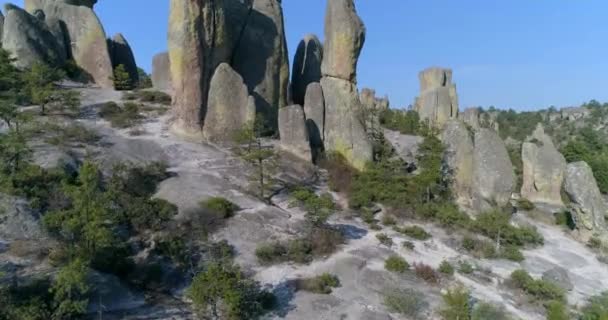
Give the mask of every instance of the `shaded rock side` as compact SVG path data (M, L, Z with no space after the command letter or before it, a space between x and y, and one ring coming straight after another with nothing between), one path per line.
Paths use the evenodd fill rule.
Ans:
M0 11L0 46L1 44L2 38L4 27L5 18L4 14Z
M600 192L591 168L586 162L582 162L571 163L567 165L566 170L564 188L566 193L571 201L570 207L578 229L586 233L601 233L606 231L606 224L605 217L608 212L608 208Z
M279 121L280 145L281 149L292 154L297 157L305 161L312 162L312 157L311 146L309 140L309 136L306 124L306 120L303 108L299 105L292 105L279 109Z
M414 109L419 113L421 120L428 120L430 125L437 128L441 128L450 119L458 117L458 99L456 90L456 86L452 82L452 73L451 69L435 68L424 69L419 75L420 87L421 91L414 104Z
M303 105L305 102L305 97L308 85L321 80L321 67L323 56L323 50L322 45L316 35L310 34L304 37L300 42L296 52L293 64L291 87L293 103Z
M353 0L334 0L327 2L325 21L325 37L322 70L323 75L347 80L352 82L356 82L356 71L358 59L365 41L365 26L356 11L355 5Z
M137 84L139 81L139 75L137 66L135 58L132 50L128 42L122 34L118 33L111 39L109 43L110 54L112 65L114 69L119 65L123 65L129 76L133 84Z
M38 62L48 63L54 66L62 66L65 62L65 51L43 20L40 19L20 8L8 3L5 7L6 16L4 20L2 38L2 45L4 49L10 52L15 59L15 65L20 68L28 68Z
M154 88L160 91L167 92L171 92L172 90L169 55L168 52L164 52L158 54L153 57L152 66L152 73L151 78Z
M507 149L504 143L497 133L489 129L481 129L476 132L474 137L473 168L473 190L472 199L473 209L478 212L482 212L490 209L503 207L507 205L511 197L516 182L515 177L514 169L509 157Z
M457 203L460 207L467 208L471 208L471 197L473 186L473 174L474 168L473 164L474 150L472 135L462 121L456 120L451 120L446 123L441 135L441 139L445 146L445 150L444 159L448 169L452 184L451 187Z
M325 130L325 100L323 94L323 90L320 83L315 82L308 85L305 96L304 111L306 118L306 125L308 129L311 146L315 154L322 152L324 148Z
M255 106L251 98L248 94L247 88L243 81L243 78L226 63L222 63L217 68L212 78L210 85L208 104L208 111L206 119L206 124L203 129L203 136L209 141L221 143L230 143L233 141L235 132L244 128L248 122L252 122L255 118Z
M45 234L42 230L39 214L31 208L27 200L0 193L0 240L11 242L19 240L41 240L45 238Z
M69 57L73 58L76 63L86 74L87 78L103 88L113 88L113 83L111 79L113 75L113 69L105 32L100 20L90 6L84 5L94 3L94 1L49 1L31 0L26 2L26 8L30 13L37 9L42 9L46 15L47 19L56 19L63 22L67 30Z
M458 119L462 120L465 124L469 126L473 129L476 130L480 128L480 112L479 108L473 108L467 108L463 111L458 114Z
M246 21L246 25L235 49L231 64L237 72L242 75L251 95L255 98L257 112L262 114L268 128L276 131L277 123L278 109L287 105L289 78L289 67L281 1L277 0L253 0L253 4Z
M324 77L321 81L325 103L325 149L343 155L350 164L357 169L364 170L366 163L373 159L372 145L368 138L363 125L357 117L356 112L360 108L360 103L357 91L355 85L350 81L329 77Z
M173 93L173 110L175 118L172 128L174 132L186 136L198 136L200 132L207 109L207 100L211 78L215 70L220 63L227 63L231 61L236 44L239 39L245 22L250 11L250 4L239 1L226 1L213 2L201 0L171 0L168 37L169 56Z
M544 203L559 206L563 206L561 195L561 188L563 183L566 167L566 160L554 145L550 137L544 133L543 127L539 124L530 138L522 146L523 180L521 191L521 196L530 201L536 203Z

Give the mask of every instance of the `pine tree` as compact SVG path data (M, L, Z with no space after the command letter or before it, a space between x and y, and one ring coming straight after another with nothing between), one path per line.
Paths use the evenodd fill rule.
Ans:
M132 79L131 79L129 74L126 70L125 66L123 64L119 64L114 70L114 75L113 80L115 89L121 91L128 90L132 90L134 87Z
M33 104L39 105L41 109L41 114L45 114L47 106L52 106L63 109L65 106L73 108L79 105L79 99L77 94L68 90L63 90L56 85L57 82L65 78L65 74L62 70L50 66L44 63L38 62L33 65L25 75L25 82L26 90Z

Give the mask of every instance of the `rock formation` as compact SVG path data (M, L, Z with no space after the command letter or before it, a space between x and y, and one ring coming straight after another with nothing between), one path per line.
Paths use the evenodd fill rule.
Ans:
M226 63L222 63L217 68L211 80L209 92L207 120L203 130L203 136L209 141L221 143L230 143L234 138L234 133L238 130L244 128L247 123L255 119L255 107L241 76Z
M0 46L1 44L4 26L5 18L4 14L0 11Z
M189 136L197 136L203 126L208 106L208 99L211 76L219 63L229 63L243 78L248 87L249 92L255 99L257 112L262 112L270 126L276 128L278 108L287 105L288 66L281 5L279 0L231 1L214 2L202 0L171 0L170 17L168 38L170 67L172 80L174 113L176 118L173 128L178 133Z
M561 187L563 182L566 166L565 158L559 152L554 145L550 137L544 133L543 125L539 124L533 133L522 146L523 176L523 184L521 190L521 196L535 203L544 203L561 207L563 204L561 197Z
M293 64L291 87L292 97L294 103L302 105L304 102L307 88L310 83L319 82L321 78L321 65L323 57L323 50L322 45L316 35L309 34L300 42L296 52Z
M462 121L473 129L476 130L480 128L480 112L479 108L475 108L473 107L471 108L467 108L463 111L458 114L458 119L462 120Z
M420 96L416 98L414 105L414 109L418 112L422 120L428 120L430 125L437 128L441 128L449 119L458 117L458 98L456 90L456 86L452 83L452 70L434 67L424 70L419 74L420 88Z
M253 4L241 36L232 58L233 67L243 78L248 87L250 93L255 98L257 112L263 115L267 128L276 129L278 109L287 105L287 95L289 80L289 67L281 1L277 0L253 0Z
M608 207L601 194L594 176L592 170L587 163L582 162L571 163L567 165L566 170L564 187L565 191L572 202L569 206L573 215L577 228L585 235L591 235L595 233L601 233L606 231L606 223L605 219L608 211Z
M62 66L66 59L65 52L59 42L44 21L28 13L24 10L8 3L5 7L6 15L3 28L2 40L3 48L9 51L15 59L15 65L20 68L26 68L30 67L37 62L43 62L48 63L54 66Z
M303 108L299 105L292 105L279 109L279 121L278 121L280 137L280 148L307 162L312 162L312 157L311 146L309 140L309 134L306 124L306 120Z
M117 33L109 42L110 56L111 57L112 65L114 69L119 65L123 65L129 76L133 84L137 84L139 81L139 75L137 66L135 58L132 50L129 44L125 38L121 33Z
M367 88L363 88L360 93L360 100L363 107L368 110L384 110L390 108L390 103L388 97L386 96L382 98L376 97L376 93L375 90Z
M169 55L168 52L164 52L158 54L153 57L152 68L152 73L151 78L154 88L161 91L166 92L171 92L172 90Z
M307 87L304 106L304 111L306 118L306 125L308 129L310 142L314 158L324 150L325 124L325 102L323 94L323 90L320 84L315 82L316 83L310 83Z
M356 71L357 61L365 40L365 27L357 14L353 0L336 0L327 2L327 8L325 20L325 40L322 67L323 76L321 83L325 100L325 150L332 152L336 152L343 155L351 165L360 170L364 169L366 163L372 160L372 146L368 138L363 125L357 115L361 107L356 86Z
M471 201L473 181L474 163L474 148L472 135L462 121L453 119L447 122L442 132L441 139L445 146L445 162L450 171L451 180L452 186L451 186L456 202L461 207L466 208L470 208L472 204Z
M510 200L516 182L513 165L510 160L505 144L495 131L488 129L481 129L475 133L474 141L473 160L473 172L472 205L473 209L477 212L482 212L493 208L506 206Z
M112 79L113 71L105 32L101 23L97 16L92 9L93 4L97 1L91 0L54 1L34 0L26 0L25 5L28 12L33 12L38 9L43 11L47 19L61 21L66 29L68 41L66 47L69 51L68 56L73 59L80 68L87 73L87 77L98 85L105 88L109 88L113 87ZM57 39L57 41L63 41L66 39Z

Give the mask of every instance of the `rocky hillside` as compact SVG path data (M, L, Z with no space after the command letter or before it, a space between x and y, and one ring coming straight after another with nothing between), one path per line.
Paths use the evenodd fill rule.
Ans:
M608 315L608 231L606 223L608 183L607 106L593 101L580 107L529 112L476 108L460 110L457 91L450 68L432 67L420 72L420 93L410 110L390 109L388 97L377 97L374 89L357 88L357 62L365 41L365 27L352 0L327 0L324 43L315 35L304 36L289 67L281 0L218 1L170 0L168 51L154 57L151 80L138 69L127 39L119 34L108 40L94 11L96 1L26 0L26 10L10 5L5 6L0 69L0 320L65 319L476 319L605 319Z

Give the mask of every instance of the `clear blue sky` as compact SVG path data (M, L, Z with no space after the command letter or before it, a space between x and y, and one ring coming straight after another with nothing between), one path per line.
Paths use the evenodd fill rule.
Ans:
M437 65L453 68L462 107L477 105L530 109L551 106L577 105L593 98L608 102L608 0L357 0L357 8L367 27L367 40L359 64L359 85L375 88L380 95L388 94L393 106L406 106L412 102L418 91L417 73L426 67ZM121 31L133 47L139 65L150 71L151 57L157 52L165 50L169 0L100 0L96 8L109 36ZM299 40L305 33L316 33L322 38L325 0L283 0L289 51L291 61Z

